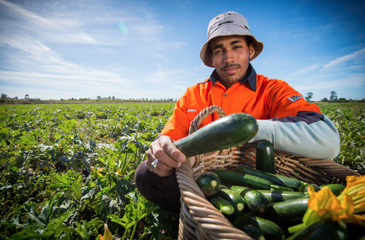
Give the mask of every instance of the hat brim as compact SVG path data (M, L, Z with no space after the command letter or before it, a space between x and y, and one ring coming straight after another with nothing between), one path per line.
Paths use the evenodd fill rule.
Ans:
M252 43L255 50L255 54L254 55L250 60L251 61L255 59L262 51L264 46L262 42L257 40L251 33L249 33L245 32L247 33L237 34L216 34L216 36L212 37L203 45L200 53L200 57L203 62L206 66L213 67L211 61L210 57L208 52L209 46L210 41L215 38L225 36L248 36L252 38Z

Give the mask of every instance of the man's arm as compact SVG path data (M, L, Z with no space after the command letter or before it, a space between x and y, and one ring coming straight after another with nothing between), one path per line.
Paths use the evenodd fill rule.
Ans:
M257 134L250 142L252 142L265 139L273 143L274 149L283 151L305 157L320 159L330 159L335 157L339 154L340 148L340 139L337 129L331 120L325 115L320 113L308 111L298 112L297 116L291 117L276 118L268 120L257 120L259 126L259 130Z

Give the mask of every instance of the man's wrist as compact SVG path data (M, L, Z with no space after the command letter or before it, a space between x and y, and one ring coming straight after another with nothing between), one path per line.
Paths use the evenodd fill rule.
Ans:
M256 135L248 142L250 143L255 142L261 140L266 140L270 142L275 146L274 143L274 134L275 122L271 120L257 120L258 127L258 131Z

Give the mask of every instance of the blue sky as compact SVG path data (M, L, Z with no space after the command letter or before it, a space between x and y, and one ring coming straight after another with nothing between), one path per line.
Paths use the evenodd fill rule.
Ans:
M32 98L49 99L90 98L115 96L122 99L139 98L159 99L164 98L179 98L189 86L201 81L208 77L213 69L205 66L199 58L200 49L206 39L206 32L209 21L218 14L227 11L236 11L242 13L248 20L251 31L264 45L264 51L252 63L257 73L273 78L284 80L305 96L309 92L313 93L313 100L319 100L325 97L329 98L331 91L336 91L339 98L354 99L365 99L365 2L358 0L341 0L327 1L323 0L281 1L225 1L163 0L159 1L111 0L66 0L62 1L36 0L0 0L0 92L9 96L23 98L27 94Z

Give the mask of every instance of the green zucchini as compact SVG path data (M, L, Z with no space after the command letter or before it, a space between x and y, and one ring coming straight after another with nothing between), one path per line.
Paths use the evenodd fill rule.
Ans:
M321 189L325 187L327 187L331 190L334 195L339 196L345 188L345 186L340 184L324 184L326 185L321 185L320 188Z
M253 189L251 188L243 186L233 185L229 188L232 190L236 192L237 192L243 196L244 196L244 193Z
M265 197L269 203L274 202L279 202L298 198L305 197L305 194L301 192L287 191L279 191L263 190L259 190Z
M213 169L215 170L211 170L218 175L221 180L222 184L233 185L239 185L249 187L256 189L265 189L269 190L271 187L272 183L269 181L265 179L255 176L252 175L234 171L221 169Z
M269 190L276 191L289 191L294 192L293 188L281 186L275 185L271 185L271 189Z
M302 182L296 179L287 177L285 176L272 174L268 173L255 169L249 168L245 166L241 165L236 168L236 171L256 176L267 180L271 182L276 185L293 188L294 190L298 189L302 186Z
M312 186L315 192L317 192L321 189L317 184L311 183L303 183L301 187L299 189L300 193L301 192L307 193L308 191L309 186Z
M266 140L259 140L256 144L256 169L266 172L274 174L276 174L275 165L275 156L274 149L272 143Z
M263 232L257 227L253 225L249 224L243 226L241 228L239 228L251 237L256 240L265 240L265 238Z
M217 174L216 174L212 172L204 172L196 180L198 185L204 194L206 196L210 196L215 194L219 192L220 188L220 180Z
M243 198L239 193L227 188L228 189L221 189L218 193L219 196L228 201L233 205L235 209L235 213L237 213L242 212L245 206L245 203Z
M222 213L226 215L231 215L235 212L235 208L234 207L230 202L219 196L215 195L214 195L211 197L207 199L212 203L213 207L214 206Z
M307 196L305 195L307 194L300 192L296 192L292 190L288 191L281 191L275 190L269 189L271 190L256 190L263 194L269 203L274 202L286 201L287 200L294 199ZM243 196L249 191L253 189L252 188L241 186L235 185L233 185L229 188L239 193Z
M246 143L255 136L258 130L257 120L251 115L244 113L234 113L221 118L199 129L186 137L174 142L177 148L187 157L195 156L196 155L211 152Z
M317 222L298 232L286 239L287 240L303 240L301 239L310 240L318 240L322 239L335 240L347 240L348 238L348 233L346 224L341 221L325 221L321 222Z
M262 212L267 208L268 204L268 202L264 195L259 191L257 190L251 190L247 192L245 192L243 198L245 203L251 211L252 210L257 210L258 212Z
M284 233L280 226L275 223L274 222L267 219L261 218L257 216L250 218L247 224L252 225L260 229L262 232L265 238L265 239L276 240L280 240L284 238Z
M304 196L304 197L297 198L275 203L264 212L263 215L269 219L290 222L296 221L300 221L305 213L308 207L308 201L309 197L308 196Z

